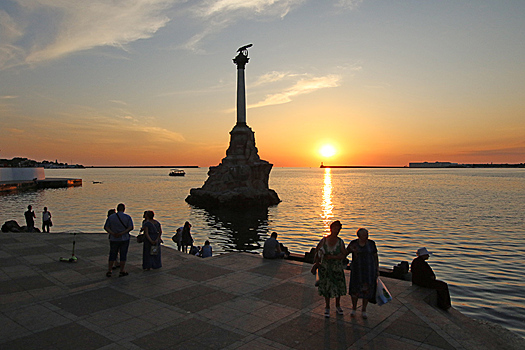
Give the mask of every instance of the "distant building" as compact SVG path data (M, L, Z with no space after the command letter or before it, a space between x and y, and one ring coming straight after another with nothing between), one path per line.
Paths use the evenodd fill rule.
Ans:
M42 167L47 169L54 168L84 168L84 166L80 164L71 165L67 163L60 163L56 160L53 162L45 160L40 162L26 158L16 157L11 159L0 159L0 167L20 167L18 168Z
M437 161L432 163L428 162L413 162L409 163L409 167L412 168L443 168L458 167L462 167L464 166L457 163L445 162L441 162Z

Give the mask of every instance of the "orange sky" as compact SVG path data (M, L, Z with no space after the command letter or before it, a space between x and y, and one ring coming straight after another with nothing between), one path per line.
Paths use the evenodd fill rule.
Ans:
M136 4L95 1L87 9L80 0L46 5L43 1L30 6L20 0L13 0L12 6L0 5L0 158L23 157L89 165L218 165L228 147L229 132L235 124L236 68L232 61L238 47L253 42L246 71L247 123L255 132L260 157L278 166L318 167L320 163L343 165L405 165L414 161L448 161L462 163L525 163L525 80L523 34L525 30L525 2L483 0L460 3L425 2L421 3L354 1L315 2L298 0L199 1L187 3L159 0ZM323 158L318 151L324 144L331 144L338 151L332 158Z

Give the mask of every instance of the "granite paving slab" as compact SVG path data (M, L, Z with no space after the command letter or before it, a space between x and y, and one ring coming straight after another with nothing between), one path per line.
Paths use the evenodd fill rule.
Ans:
M203 259L163 247L162 252L163 268L151 271L142 271L142 245L131 241L127 265L129 276L119 278L117 269L111 278L106 278L108 246L107 235L79 234L21 234L7 233L0 236L0 349L98 349L103 350L140 349L248 349L252 350L301 349L525 349L524 340L498 325L478 322L452 309L448 313L431 306L435 299L434 291L413 286L407 281L383 279L394 299L384 306L368 305L368 319L361 318L359 302L357 317L350 317L351 301L349 295L341 298L344 315L337 315L332 300L331 318L324 318L324 299L317 294L309 264L284 260L266 260L256 254L230 253ZM70 254L73 239L76 239L77 263L59 263L59 257Z

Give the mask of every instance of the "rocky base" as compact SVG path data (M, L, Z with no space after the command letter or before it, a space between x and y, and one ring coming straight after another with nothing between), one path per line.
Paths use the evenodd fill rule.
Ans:
M277 204L281 201L275 191L269 188L269 175L273 165L259 158L255 142L254 132L245 124L237 124L231 131L230 145L226 153L227 155L218 166L209 167L208 178L202 187L191 189L190 194L185 200L190 204L204 208L211 208L228 207L237 208L268 207Z
M233 190L219 193L207 191L201 188L196 189L191 189L190 194L185 200L190 204L198 207L207 208L222 208L227 207L240 209L245 208L262 208L276 205L281 202L277 194L274 190L269 189L266 191Z

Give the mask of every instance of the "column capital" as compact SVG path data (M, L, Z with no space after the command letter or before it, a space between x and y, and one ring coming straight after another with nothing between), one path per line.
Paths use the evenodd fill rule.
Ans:
M242 47L241 47L237 50L238 54L233 60L233 61L237 66L238 69L245 69L245 65L247 64L249 60L248 55L248 48L249 48L254 45L253 44L249 44Z
M249 59L243 52L240 52L233 60L233 62L237 65L237 69L245 69L246 64L248 63Z

